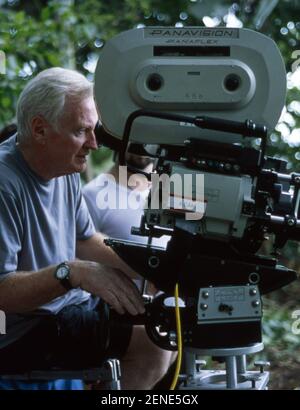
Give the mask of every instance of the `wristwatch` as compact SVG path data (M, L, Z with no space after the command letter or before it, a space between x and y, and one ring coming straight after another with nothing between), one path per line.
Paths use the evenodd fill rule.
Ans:
M73 288L70 281L71 268L70 267L66 262L62 262L64 263L59 264L56 269L54 273L54 277L58 280L59 280L62 285L65 289L69 291L70 290Z

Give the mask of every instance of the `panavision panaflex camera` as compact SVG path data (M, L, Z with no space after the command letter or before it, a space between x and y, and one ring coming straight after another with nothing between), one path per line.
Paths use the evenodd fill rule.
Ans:
M155 180L139 227L133 227L132 233L149 237L147 245L113 239L106 241L130 266L154 284L162 293L148 305L145 323L149 335L154 342L164 349L177 349L176 323L173 307L168 302L174 293L175 284L179 285L183 346L186 357L185 377L180 388L252 388L265 389L270 375L265 370L249 372L246 368L246 355L262 349L261 319L262 315L261 295L286 285L297 278L296 272L278 264L278 251L289 240L300 240L299 199L300 174L286 172L286 162L266 155L268 132L275 128L285 102L286 88L286 75L283 60L274 42L264 35L247 29L191 27L146 27L121 33L106 43L100 56L95 75L95 96L101 120L95 130L101 143L119 151L121 163L125 164L125 154L128 146L139 147L138 152L154 158L156 176L168 176L173 182L166 188L162 180ZM199 371L198 355L222 356L226 363L226 371ZM273 239L272 257L260 256L257 252L270 233ZM166 234L171 237L166 249L151 246L151 239ZM183 196L186 189L190 196Z

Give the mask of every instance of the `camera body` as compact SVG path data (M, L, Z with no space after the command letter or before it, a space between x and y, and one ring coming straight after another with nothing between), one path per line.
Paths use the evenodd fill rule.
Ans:
M126 31L107 42L99 59L95 75L95 96L102 124L96 128L96 135L108 146L120 150L121 166L129 142L141 145L144 154L152 157L155 162L155 173L148 176L152 181L151 191L140 226L133 228L133 233L149 237L148 245L112 239L106 241L130 266L152 282L165 293L147 306L146 324L150 337L162 347L172 349L171 336L176 329L173 309L165 302L173 292L175 284L179 284L183 305L181 310L183 326L184 345L187 349L247 346L261 341L261 322L262 312L260 295L279 288L296 279L296 273L279 265L277 259L260 256L256 253L269 233L274 235L274 251L284 246L288 239L300 240L298 216L300 177L297 173L286 174L286 162L266 156L268 130L275 128L285 102L286 78L283 60L274 42L264 35L245 29L192 27L147 27ZM166 250L151 245L151 239L165 234L172 236ZM158 337L154 329L158 326L168 334L167 338Z

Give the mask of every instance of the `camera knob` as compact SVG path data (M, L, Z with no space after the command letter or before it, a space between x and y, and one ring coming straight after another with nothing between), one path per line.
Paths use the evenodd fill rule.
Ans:
M255 361L254 364L255 367L259 367L260 373L264 373L264 367L268 367L270 366L270 362L266 361Z
M147 86L150 91L158 91L163 85L163 79L160 74L155 73L151 73L147 79Z

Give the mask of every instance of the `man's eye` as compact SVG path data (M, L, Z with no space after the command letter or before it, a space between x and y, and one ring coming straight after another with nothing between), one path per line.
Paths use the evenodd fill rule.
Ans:
M85 128L81 128L83 129L80 129L76 131L76 135L78 135L79 136L84 134L85 132Z

